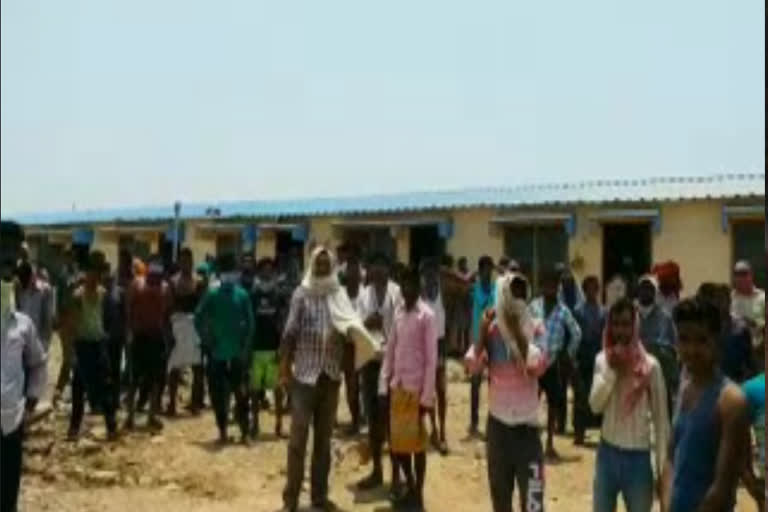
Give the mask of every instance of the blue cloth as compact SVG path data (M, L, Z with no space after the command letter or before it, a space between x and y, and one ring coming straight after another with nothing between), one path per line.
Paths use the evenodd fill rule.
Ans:
M756 373L753 358L751 335L749 329L740 322L734 322L729 331L724 335L720 346L723 347L721 359L721 368L724 374L735 383L743 383L747 378Z
M679 403L673 433L673 444L674 462L671 507L670 512L696 512L714 480L720 440L716 409L721 392L728 380L721 374L715 380L701 395L697 404L690 410L683 410ZM729 504L722 512L732 512L735 504L735 496L733 496Z
M496 283L492 281L488 290L485 289L480 280L477 280L473 286L472 291L472 340L476 345L479 340L480 326L483 314L487 309L495 306L496 292Z
M620 493L623 498L627 512L651 512L654 495L654 482L650 450L639 451L622 449L602 441L598 449L594 485L593 512L615 512L617 508L618 497Z
M747 399L750 417L758 447L760 463L760 476L765 477L765 373L762 374L750 380L743 385L743 390Z
M568 340L567 350L572 360L576 360L582 337L581 328L569 308L559 301L547 317L545 312L544 299L541 297L534 300L530 305L529 309L533 317L542 321L545 325L547 334L546 349L550 364L554 363L565 348Z
M575 309L575 315L581 329L582 336L579 353L579 357L580 363L589 361L593 362L597 355L602 349L602 337L605 324L605 310L598 304L592 304L587 302L583 302Z

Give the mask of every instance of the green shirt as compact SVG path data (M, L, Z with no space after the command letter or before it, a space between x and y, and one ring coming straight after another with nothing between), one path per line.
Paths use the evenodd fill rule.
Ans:
M72 303L73 307L76 312L76 337L78 341L97 342L103 341L106 337L106 333L103 320L104 310L104 299L106 292L104 288L100 287L98 288L94 297L88 297L83 287L79 287L73 294Z
M221 286L207 291L197 308L195 315L195 325L204 344L209 347L213 360L224 361L232 360L248 352L254 334L254 319L249 294L239 285L232 286Z

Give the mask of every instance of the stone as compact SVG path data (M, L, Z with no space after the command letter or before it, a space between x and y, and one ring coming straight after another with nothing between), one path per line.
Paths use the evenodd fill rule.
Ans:
M99 470L91 472L87 475L87 480L92 483L99 485L107 486L116 484L119 480L119 473L115 471L103 470Z

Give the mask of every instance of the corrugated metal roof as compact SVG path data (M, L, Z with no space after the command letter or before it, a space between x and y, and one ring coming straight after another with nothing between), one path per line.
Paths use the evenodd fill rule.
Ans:
M284 200L231 201L214 204L183 204L181 214L184 219L206 218L209 208L217 208L220 218L247 217L262 218L395 213L399 212L456 209L472 207L503 207L603 203L675 201L714 198L765 197L765 174L726 174L700 177L672 177L626 180L602 180L546 185L527 185L503 188L472 189L365 196ZM163 207L112 209L19 215L13 218L26 225L84 224L170 220L173 216L173 208L171 204Z

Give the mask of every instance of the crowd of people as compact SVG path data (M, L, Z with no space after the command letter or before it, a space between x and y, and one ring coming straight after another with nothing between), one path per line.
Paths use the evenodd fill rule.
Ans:
M168 270L158 256L142 262L123 250L113 273L103 254L94 251L79 269L67 268L54 282L19 255L24 231L14 223L2 222L2 450L2 512L16 512L25 424L46 389L47 357L54 330L61 341L63 358L53 398L55 408L71 384L70 440L77 441L86 407L104 416L108 442L135 428L136 412L145 410L149 430L163 430L162 416L178 415L178 395L185 375L190 375L188 412L199 415L211 403L221 445L232 442L228 430L233 414L243 445L259 440L261 411L273 402L277 437L287 437L287 467L283 501L285 512L297 511L303 482L309 430L313 430L310 497L314 510L335 510L328 488L332 435L336 425L342 379L351 421L344 433L354 437L367 428L371 473L355 485L364 492L385 486L384 456L390 459L389 495L397 510L423 510L429 447L444 455L451 450L446 433L446 365L449 357L459 355L469 376L470 412L468 434L486 441L488 483L494 512L512 512L515 488L522 511L545 510L545 464L559 458L553 439L566 431L571 390L574 443L583 445L589 429L601 429L594 476L593 511L616 512L619 496L629 512L649 512L657 498L664 512L718 512L734 510L737 487L742 483L763 510L765 469L765 300L746 261L735 264L732 284L705 283L692 296L683 296L679 267L673 262L658 264L645 277L618 276L603 287L597 276L585 276L580 283L566 264L542 270L534 284L513 259L482 256L474 273L465 258L426 259L415 267L400 266L379 253L363 258L354 247L313 247L302 280L297 272L279 272L275 260L225 255L195 267L192 251L182 248L175 267ZM482 384L488 384L488 420L481 435L479 410ZM539 415L544 399L548 407L543 443ZM283 415L290 415L289 431L283 430Z

